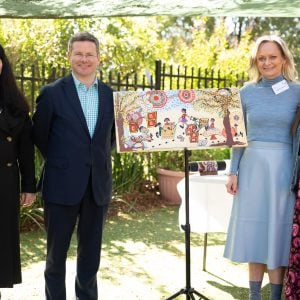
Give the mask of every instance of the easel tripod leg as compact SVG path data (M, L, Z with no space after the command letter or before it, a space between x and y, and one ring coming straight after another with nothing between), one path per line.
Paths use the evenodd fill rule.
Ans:
M189 210L189 173L188 158L190 154L190 151L186 148L184 149L185 159L185 201L186 221L185 225L180 226L182 227L182 228L185 232L185 237L186 271L186 288L179 290L178 292L166 299L167 300L175 299L176 298L180 295L185 294L187 300L195 300L194 294L198 296L199 296L199 300L203 299L204 300L210 300L192 288L191 287L191 274L190 263L191 265L190 258L190 235Z
M202 270L205 271L206 271L206 264L207 248L207 234L208 236L207 231L204 235L204 242L203 257L203 265Z

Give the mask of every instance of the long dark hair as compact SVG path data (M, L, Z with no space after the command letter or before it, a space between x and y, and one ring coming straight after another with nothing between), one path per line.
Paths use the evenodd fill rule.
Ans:
M8 59L2 46L0 44L0 58L2 62L2 70L0 73L0 108L3 108L13 115L16 116L23 116L27 115L29 111L29 107L24 96L17 86L15 77L12 70L11 65Z

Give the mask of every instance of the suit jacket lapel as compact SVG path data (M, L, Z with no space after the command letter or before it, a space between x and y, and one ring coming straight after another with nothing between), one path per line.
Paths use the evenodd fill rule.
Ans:
M95 133L100 128L102 120L103 120L104 111L105 101L105 93L103 87L98 79L98 95L99 99L98 112L98 116L96 125L95 129Z
M71 106L80 120L81 123L88 135L90 135L88 129L87 124L79 99L74 81L71 74L65 78L63 87L64 89L67 101L71 104Z

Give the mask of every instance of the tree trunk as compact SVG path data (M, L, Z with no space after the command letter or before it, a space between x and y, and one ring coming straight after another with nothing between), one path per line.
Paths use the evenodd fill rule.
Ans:
M230 115L229 111L228 109L225 115L223 120L223 124L225 129L226 135L226 145L230 147L234 144L231 128L229 115Z

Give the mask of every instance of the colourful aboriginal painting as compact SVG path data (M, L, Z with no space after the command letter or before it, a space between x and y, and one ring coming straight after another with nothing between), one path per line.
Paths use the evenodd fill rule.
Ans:
M247 146L247 140L239 92L239 88L209 88L211 89L185 90L162 90L114 92L114 101L116 128L117 144L117 152L145 151L181 150L185 148L192 149L204 149L216 147L243 147Z

